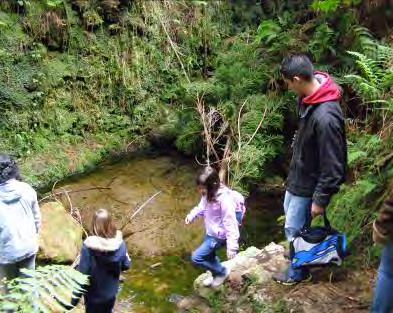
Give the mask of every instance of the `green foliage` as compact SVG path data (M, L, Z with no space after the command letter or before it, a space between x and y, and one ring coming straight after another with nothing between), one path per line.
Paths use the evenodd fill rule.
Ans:
M369 177L357 181L352 185L345 185L340 192L338 196L335 197L333 202L329 208L329 216L334 227L346 233L348 242L349 244L353 244L354 248L358 244L361 239L370 238L366 241L370 242L371 236L371 227L370 223L375 215L373 215L373 199L375 202L375 196L381 185L377 177Z
M328 55L329 51L331 55L337 54L334 48L334 44L336 37L335 31L326 23L324 23L316 27L312 40L311 38L308 48L314 57L315 61L319 62L323 60Z
M390 97L389 92L393 82L393 67L391 63L391 59L393 56L393 50L389 47L379 45L375 51L375 56L372 58L358 52L350 51L348 53L355 58L357 66L361 74L356 74L346 75L346 79L352 86L363 100L372 103L382 103L387 105L387 109L392 109L391 102L384 96Z
M279 24L273 20L264 20L259 26L257 30L257 34L255 39L257 43L259 43L263 42L266 44L270 44L273 40L277 39L278 35L281 31L282 30Z
M333 13L337 11L340 7L344 6L348 6L357 5L361 3L361 0L314 0L311 6L312 10L319 11L323 13Z
M225 303L225 298L224 300L225 294L225 289L222 288L212 293L208 296L207 300L214 313L221 313L223 309L223 307Z
M67 307L72 307L71 300L73 292L80 293L84 291L83 286L88 284L88 277L84 275L68 266L53 265L49 265L33 270L23 270L24 277L17 278L7 283L8 294L4 295L0 295L0 310L3 312L10 310L13 312L65 312Z
M274 303L273 304L269 303L261 302L253 300L252 302L253 306L253 312L258 313L287 313L291 311L288 308L288 306L284 300L281 300Z

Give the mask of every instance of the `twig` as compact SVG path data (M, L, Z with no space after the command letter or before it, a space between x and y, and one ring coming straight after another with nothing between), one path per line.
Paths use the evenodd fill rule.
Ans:
M177 49L174 44L163 22L157 14L157 17L164 31L171 46L178 60L183 71L184 75L189 83L191 83L191 81L189 77L178 52Z
M162 192L163 191L158 191L142 204L131 216L132 217L126 217L127 219L123 224L120 229L123 230L132 220L146 205Z
M109 190L112 188L108 187L93 187L89 188L76 190L66 190L69 194L72 193L82 192L86 191L97 190ZM61 192L53 193L40 199L39 202L41 202L49 198L58 196L63 194L65 192L63 191Z
M200 116L204 128L205 140L206 138L207 158L208 166L210 166L210 148L216 158L216 160L220 162L220 159L214 147L213 141L207 125L206 118L205 108L204 105L202 98L198 94L197 97L197 110Z
M149 229L151 227L145 227L145 228L135 231L134 231L127 233L123 233L123 239L126 239L134 235L135 234L143 232Z
M355 302L361 303L362 301L360 300L345 294L342 290L332 285L326 287L328 288L328 289L337 295L341 297L347 298L349 300Z
M73 205L68 193L67 190L66 191L63 187L62 189L63 191L66 196L67 199L70 207L70 213L72 216L73 206Z
M241 114L244 107L247 102L248 99L246 99L243 103L239 110L238 117L237 125L238 127L238 156L240 155L241 147L241 133L240 124ZM237 170L238 172L240 162L237 162Z
M72 268L76 268L77 264L78 265L80 261L80 254L78 254L76 258L72 264L71 266Z
M253 134L246 144L244 145L247 146L252 141L260 128L261 127L266 115L267 111L267 107L266 107L263 115L258 125Z

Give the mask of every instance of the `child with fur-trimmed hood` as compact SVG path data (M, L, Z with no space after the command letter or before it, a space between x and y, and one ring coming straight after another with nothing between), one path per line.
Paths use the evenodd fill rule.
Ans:
M126 245L122 237L121 231L117 230L112 221L111 216L107 210L101 209L95 213L93 219L92 236L87 237L82 248L80 263L78 268L80 272L90 276L90 282L85 295L85 304L87 313L111 313L114 306L119 288L120 272L130 269L131 261L128 255Z

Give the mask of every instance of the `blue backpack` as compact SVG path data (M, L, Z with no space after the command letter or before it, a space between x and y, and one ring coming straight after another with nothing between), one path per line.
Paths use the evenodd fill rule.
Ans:
M305 224L306 225L290 243L290 259L293 268L297 268L315 266L324 266L332 264L340 266L347 252L346 235L340 233L336 230L332 228L325 212L324 217L324 227L311 227L311 222Z

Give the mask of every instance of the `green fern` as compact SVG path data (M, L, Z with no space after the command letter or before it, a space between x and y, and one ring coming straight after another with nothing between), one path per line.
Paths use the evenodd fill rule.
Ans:
M378 46L375 51L375 57L373 58L367 56L361 53L352 51L348 51L348 53L355 58L355 62L361 74L354 74L346 75L345 78L357 92L362 99L370 103L384 103L387 99L389 91L393 83L393 67L390 63L393 56L393 49L386 46Z
M89 284L87 276L80 273L69 266L53 265L40 267L35 270L21 270L26 277L19 277L7 283L8 294L0 296L0 312L10 310L17 313L28 312L64 312L73 307L71 304L71 300L74 293L81 294L84 290L82 286Z
M354 41L351 47L352 50L361 52L368 56L373 56L377 48L377 43L370 31L366 27L360 26L356 25L358 26L351 27L350 33L351 35L354 39Z

